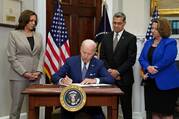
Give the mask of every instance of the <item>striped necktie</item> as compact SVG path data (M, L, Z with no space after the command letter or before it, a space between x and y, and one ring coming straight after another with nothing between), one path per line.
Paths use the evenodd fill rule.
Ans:
M82 71L82 80L86 79L85 78L85 77L87 70L86 64L84 64Z
M113 40L113 51L115 51L116 46L118 42L118 34L117 32Z

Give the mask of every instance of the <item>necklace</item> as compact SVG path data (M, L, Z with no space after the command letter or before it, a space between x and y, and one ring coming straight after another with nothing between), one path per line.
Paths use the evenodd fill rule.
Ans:
M155 47L157 47L160 42L160 40L154 40L153 44L151 44Z

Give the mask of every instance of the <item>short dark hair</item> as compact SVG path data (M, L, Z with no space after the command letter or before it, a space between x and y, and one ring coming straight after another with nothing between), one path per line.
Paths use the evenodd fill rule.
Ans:
M160 18L152 22L156 22L157 24L157 29L159 33L162 38L168 38L171 34L171 28L170 24L168 20L164 18Z
M18 20L18 24L16 28L16 30L23 30L27 24L28 24L30 20L30 16L35 15L37 20L36 19L35 25L37 25L37 21L38 21L37 15L34 11L28 10L24 10L20 15L19 19ZM35 28L32 30L35 31Z
M116 17L122 17L123 18L123 22L127 21L126 20L126 15L125 14L121 12L118 12L114 14L113 18Z

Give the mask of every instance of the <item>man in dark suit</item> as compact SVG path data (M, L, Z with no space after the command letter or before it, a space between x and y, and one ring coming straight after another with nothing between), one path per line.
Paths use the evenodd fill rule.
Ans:
M77 56L73 56L66 60L66 63L62 66L58 72L53 75L53 79L52 81L56 84L68 85L72 83L90 84L101 83L106 83L110 84L114 83L115 80L112 77L108 72L103 63L101 60L95 58L94 56L96 48L96 43L92 40L88 39L83 41L81 46L80 53L82 55ZM102 111L101 107L85 107L79 112L84 112L89 114L90 115L92 119L104 119L104 115ZM62 109L61 119L73 119L78 112L69 112L64 109ZM85 74L84 73L84 68L86 69Z
M102 40L101 48L100 53L100 57L104 62L106 67L110 73L116 80L116 84L124 91L124 95L120 98L123 115L124 119L132 119L132 86L134 81L133 70L132 68L135 63L136 59L137 50L136 41L136 36L126 31L125 31L124 27L126 23L126 17L124 13L118 12L113 17L113 31L105 35Z

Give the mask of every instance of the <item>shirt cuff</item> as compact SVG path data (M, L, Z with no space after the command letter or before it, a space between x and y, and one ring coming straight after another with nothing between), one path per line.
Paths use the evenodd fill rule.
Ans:
M117 75L120 76L119 70L118 72L117 70Z
M100 83L100 79L99 78L95 78L96 80L96 84L99 84Z
M64 78L60 78L58 82L58 86L59 85L63 83L61 82L63 79Z

